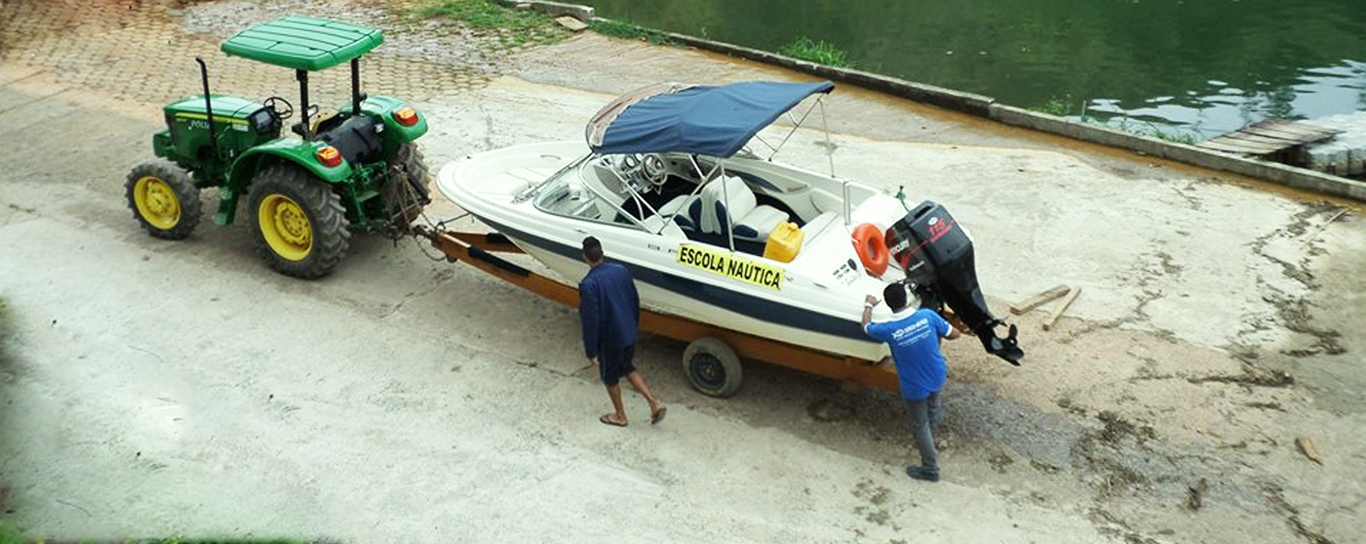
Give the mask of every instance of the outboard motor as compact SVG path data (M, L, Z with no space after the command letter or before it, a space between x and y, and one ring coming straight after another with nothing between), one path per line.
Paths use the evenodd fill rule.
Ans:
M1025 354L1017 342L1017 327L1011 324L1005 338L996 336L995 327L1004 323L992 315L985 302L976 277L974 255L971 241L945 208L931 201L924 201L886 231L886 242L892 256L906 270L907 280L922 299L928 299L932 307L941 308L946 303L982 343L987 352L996 355L1017 366Z

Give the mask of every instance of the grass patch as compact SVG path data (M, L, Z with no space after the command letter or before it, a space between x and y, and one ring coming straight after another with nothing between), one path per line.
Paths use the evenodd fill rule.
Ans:
M681 45L678 41L669 37L662 31L646 28L632 23L619 21L599 19L589 23L589 28L595 32L602 35L616 38L648 42L657 45Z
M1116 125L1112 120L1104 125L1131 133L1155 138L1174 143L1191 145L1203 141L1201 137L1188 131L1173 127L1160 126L1148 121L1136 120L1124 117ZM1094 119L1090 119L1089 122L1099 122Z
M1032 111L1060 117L1067 117L1072 111L1071 105L1072 99L1070 95L1063 95L1065 96L1052 98L1043 105L1035 108L1031 108Z
M21 540L15 535L13 530L6 524L0 521L0 544L23 544L23 541Z
M855 64L846 52L838 48L833 44L822 40L818 41L805 37L801 37L793 42L781 48L778 52L783 55L824 65L843 68L854 68Z
M443 17L457 21L474 30L498 34L501 40L516 45L531 43L538 44L554 43L563 39L568 35L568 31L558 26L552 17L538 10L518 10L490 0L443 0L437 3L416 9L411 15L423 19Z

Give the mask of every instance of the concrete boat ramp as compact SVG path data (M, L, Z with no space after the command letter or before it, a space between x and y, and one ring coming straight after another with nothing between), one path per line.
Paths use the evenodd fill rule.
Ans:
M586 117L617 93L664 79L711 82L811 77L706 52L585 36L492 58L482 69L453 52L473 50L474 39L444 25L404 25L383 3L276 2L129 3L6 2L0 12L0 299L0 526L28 538L113 540L144 537L326 539L339 542L776 542L1355 542L1366 530L1366 393L1366 334L1366 225L1361 204L1045 134L841 85L829 102L836 174L947 205L976 237L980 278L996 312L1063 282L1084 289L1050 331L1041 330L1050 305L1016 318L1028 356L1021 368L1008 367L969 342L951 343L943 483L912 483L901 471L912 460L901 402L880 392L847 392L831 381L754 363L738 396L721 401L693 393L677 368L683 345L657 337L641 340L638 363L671 409L663 426L645 425L643 400L629 395L630 428L608 428L595 421L608 402L579 351L575 314L460 265L436 260L416 242L358 238L340 270L320 282L300 282L273 273L253 254L247 228L204 225L184 243L153 240L139 231L123 201L123 178L131 166L148 157L162 102L197 91L192 54L211 60L216 90L260 98L294 92L289 74L259 73L214 54L226 30L289 11L383 23L389 35L365 74L374 92L411 98L434 127L421 143L433 167L468 153L531 141L580 138ZM780 159L823 169L826 149L817 134L803 130ZM479 228L447 202L437 202L427 214L453 228ZM185 71L163 68L183 56Z

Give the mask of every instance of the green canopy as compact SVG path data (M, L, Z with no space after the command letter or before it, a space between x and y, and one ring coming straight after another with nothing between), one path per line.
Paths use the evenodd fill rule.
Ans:
M348 62L365 54L383 42L381 30L349 23L304 16L288 16L242 30L222 43L221 49L224 53L266 63L300 70L317 71Z

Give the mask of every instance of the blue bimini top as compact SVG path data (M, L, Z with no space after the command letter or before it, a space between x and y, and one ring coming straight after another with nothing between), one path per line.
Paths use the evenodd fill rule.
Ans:
M719 86L703 86L668 83L649 86L619 97L596 113L585 130L590 149L600 154L679 152L726 158L738 152L754 135L809 96L833 91L833 83L827 81L816 83L745 82Z

